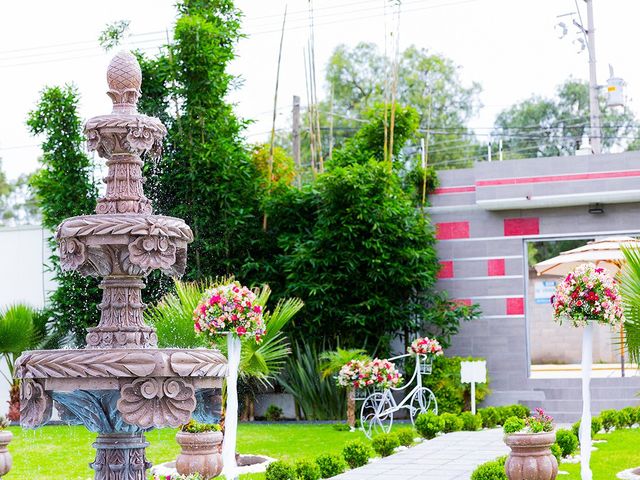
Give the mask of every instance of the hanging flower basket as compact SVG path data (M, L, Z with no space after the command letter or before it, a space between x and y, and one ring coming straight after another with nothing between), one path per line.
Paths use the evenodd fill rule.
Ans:
M424 375L428 375L432 373L433 369L433 360L436 356L443 355L443 348L435 338L431 339L427 337L422 337L414 340L408 348L409 353L416 356L416 359L419 363L420 373Z
M398 371L393 363L388 360L377 358L371 361L354 360L349 362L342 367L338 375L337 382L339 386L348 387L353 387L356 393L356 399L364 399L371 393L376 390L384 390L390 388L396 387L402 383L402 376Z

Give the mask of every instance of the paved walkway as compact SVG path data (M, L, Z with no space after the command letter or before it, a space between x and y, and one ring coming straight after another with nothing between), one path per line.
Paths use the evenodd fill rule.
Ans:
M456 432L440 436L432 440L423 442L415 446L364 466L334 477L337 480L410 480L414 479L427 480L469 480L474 469L479 465L502 455L507 454L509 450L503 442L503 435L502 428L475 432Z

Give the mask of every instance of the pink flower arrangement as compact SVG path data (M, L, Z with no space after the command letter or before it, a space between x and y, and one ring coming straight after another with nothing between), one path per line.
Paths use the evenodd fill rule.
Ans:
M429 339L427 336L422 338L418 338L412 342L408 349L408 353L412 353L418 355L435 356L439 355L443 355L443 348L436 339Z
M344 387L351 386L355 388L364 388L368 387L366 377L368 376L367 369L368 361L358 360L352 360L343 365L339 372L337 381L338 385Z
M549 432L553 431L553 418L545 413L543 409L539 408L535 409L536 414L528 417L525 420L525 428L532 433Z
M402 376L397 370L393 363L385 359L379 359L377 358L371 361L354 360L349 362L342 367L338 375L338 385L346 387L351 386L357 389L362 389L370 387L385 389L398 386L402 381Z
M624 321L623 309L617 283L603 268L599 268L591 262L580 265L557 286L555 295L550 298L554 311L554 318L560 323L568 319L576 327L585 325L590 321L610 325L621 325Z
M253 337L256 342L260 342L265 333L262 306L256 304L256 294L236 281L229 284L215 287L207 291L194 311L194 329L199 334L206 334L213 336L228 332L241 337Z

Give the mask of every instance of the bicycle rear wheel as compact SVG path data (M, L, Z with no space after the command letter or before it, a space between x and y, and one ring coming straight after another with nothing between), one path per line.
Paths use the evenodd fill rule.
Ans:
M394 405L393 405L389 395L381 392L375 392L366 398L361 408L361 427L368 439L380 433L388 433L391 429L393 422Z

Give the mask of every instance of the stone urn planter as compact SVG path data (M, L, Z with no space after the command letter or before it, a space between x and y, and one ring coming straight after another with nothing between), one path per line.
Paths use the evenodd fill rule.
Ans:
M176 438L177 443L181 446L181 452L177 458L176 463L177 472L182 475L187 475L195 473L199 473L204 479L210 479L216 477L221 473L223 465L221 452L222 448L223 434L218 431L212 431L196 433L191 433L183 431L178 431Z
M13 434L7 430L0 430L0 477L4 476L11 470L12 464L12 458L7 446L13 438Z
M511 480L554 480L558 473L558 464L556 459L550 449L556 438L555 432L543 432L539 433L515 433L506 435L504 440L506 445L510 447L511 451L506 461L505 466L506 475Z

